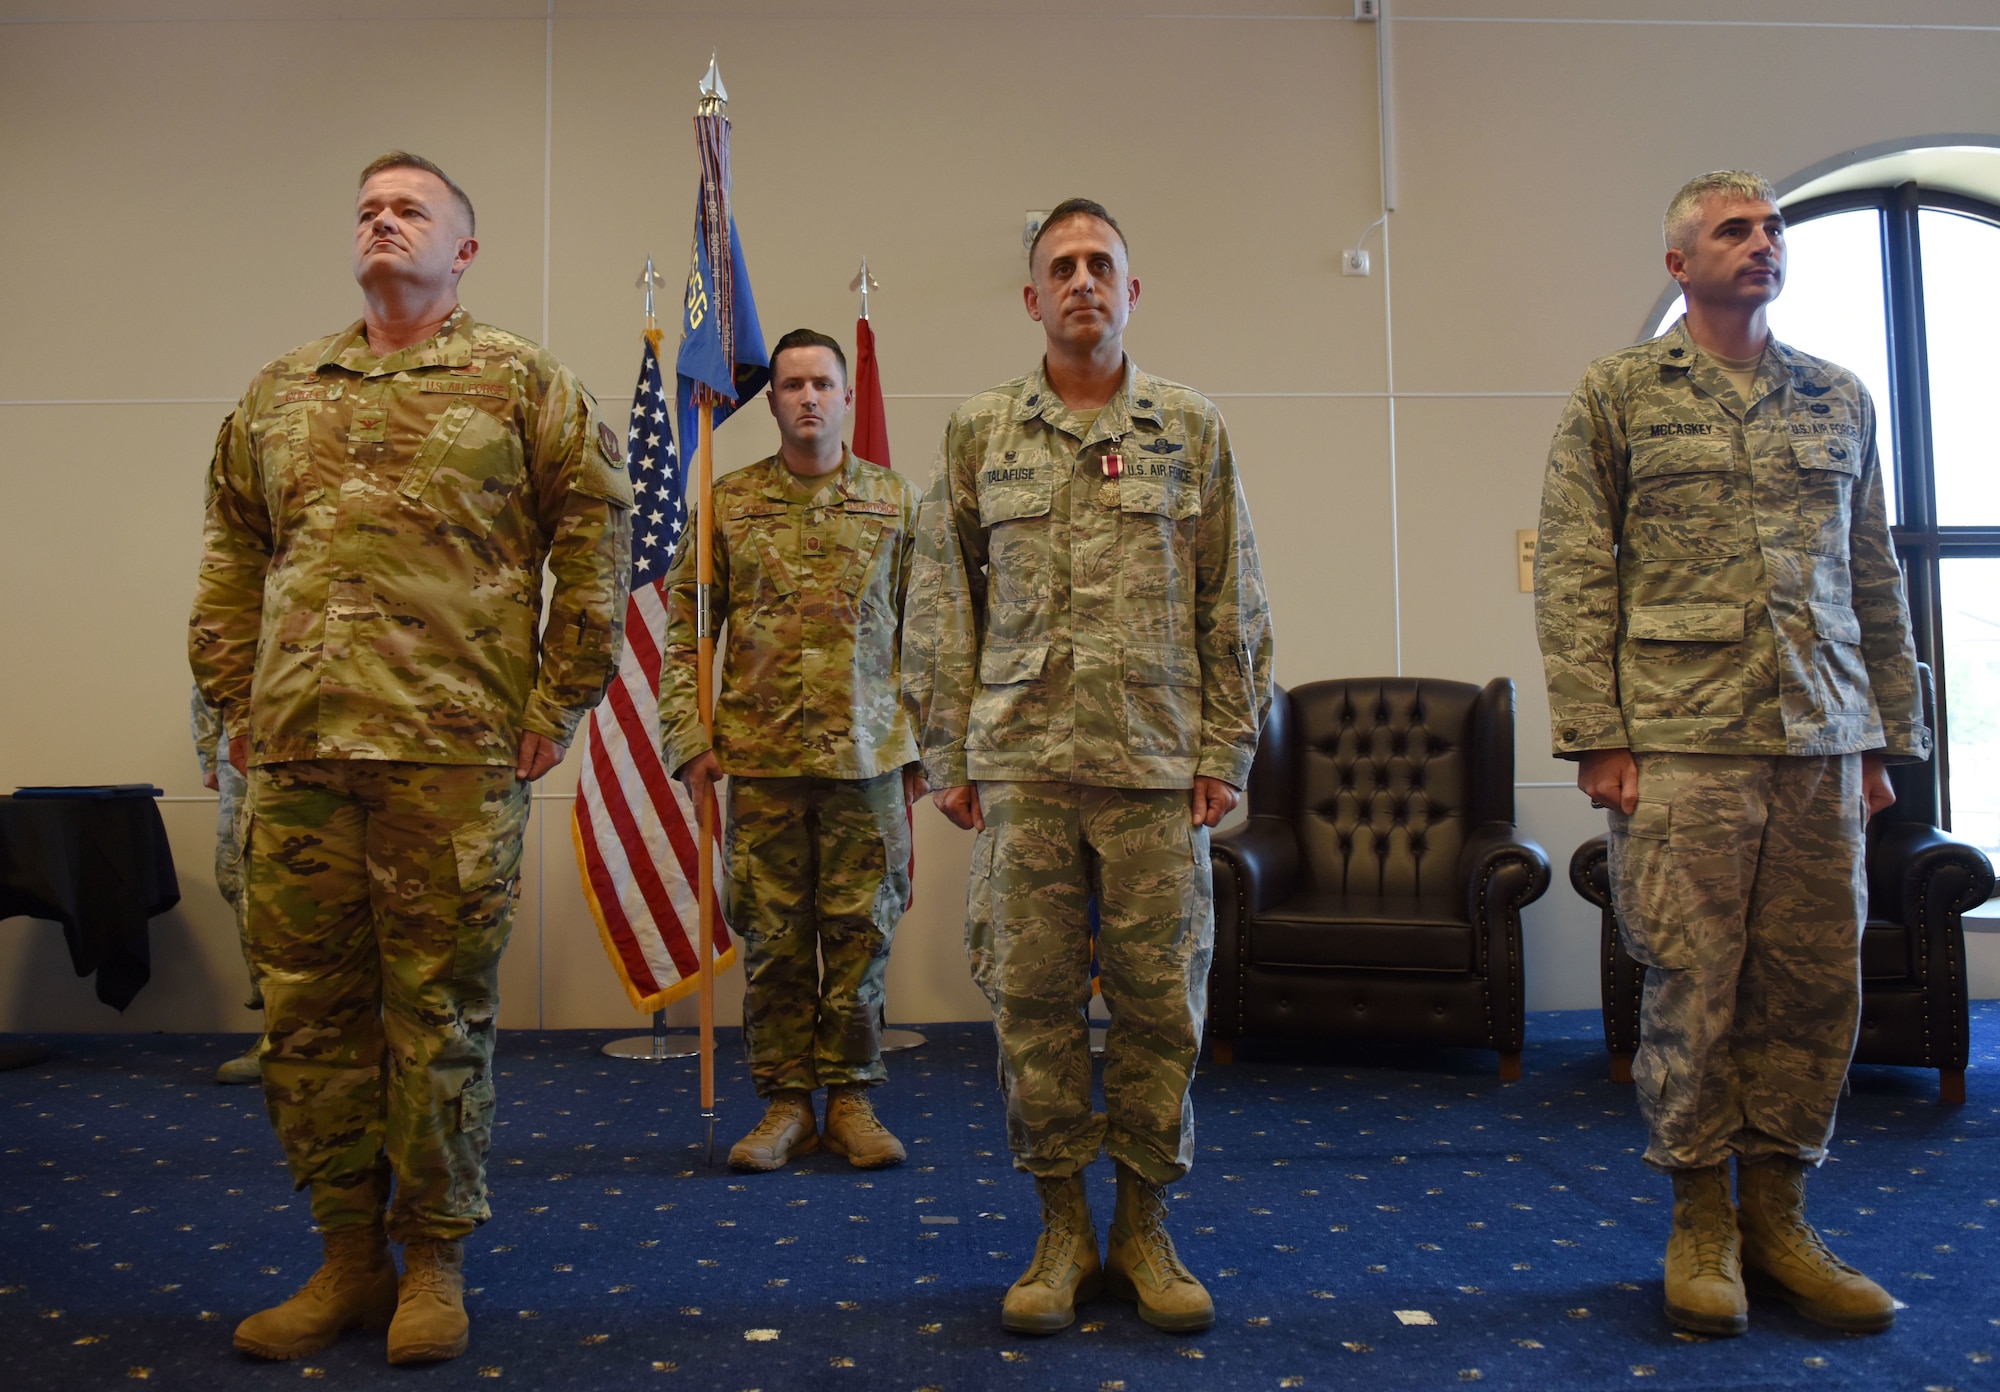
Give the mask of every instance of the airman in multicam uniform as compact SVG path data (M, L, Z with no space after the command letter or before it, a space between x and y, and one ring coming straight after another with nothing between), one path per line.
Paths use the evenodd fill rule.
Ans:
M1157 1327L1193 1331L1213 1324L1213 1301L1180 1261L1165 1227L1164 1187L1185 1175L1194 1156L1189 1088L1203 1029L1213 930L1208 832L1239 800L1271 696L1268 607L1246 504L1220 413L1199 393L1143 372L1124 356L1121 336L1138 294L1122 233L1101 205L1073 199L1050 212L1031 250L1026 309L1045 328L1046 354L1039 370L966 401L950 418L923 507L904 654L904 690L937 804L956 825L976 830L966 929L972 972L994 1009L1011 1151L1038 1186L1044 1227L1032 1263L1003 1300L1002 1324L1018 1332L1055 1333L1106 1281ZM1091 898L1098 903L1100 981L1111 1015L1105 1053L1105 1114L1092 1112L1088 1022ZM1119 1201L1102 1261L1081 1174L1103 1148L1116 1162Z
M1691 181L1668 207L1666 265L1686 293L1687 315L1664 336L1594 362L1571 398L1551 451L1542 504L1536 571L1537 611L1557 756L1580 760L1579 786L1609 812L1612 883L1625 945L1648 968L1635 1077L1650 1140L1645 1159L1672 1174L1676 1204L1667 1252L1665 1310L1672 1321L1699 1332L1735 1335L1748 1327L1744 1275L1816 1320L1850 1332L1887 1329L1895 1314L1888 1294L1830 1253L1803 1215L1804 1175L1824 1158L1857 1031L1865 818L1893 800L1882 763L1928 757L1908 613L1887 523L1872 401L1854 374L1772 339L1764 310L1784 283L1784 225L1771 188L1755 175L1727 171ZM1737 1193L1731 1206L1728 1159L1735 1156Z
M917 491L899 475L851 455L840 431L853 397L838 340L804 328L786 335L773 350L769 401L781 434L780 453L719 480L713 489L715 632L728 628L712 745L696 716L696 547L685 545L669 580L669 622L660 703L664 763L687 782L699 806L718 777L727 774L730 919L742 939L745 962L744 1026L753 1084L767 1103L766 1116L729 1153L733 1168L769 1172L822 1144L864 1169L903 1161L904 1147L875 1117L867 1092L886 1078L880 1051L886 971L894 929L910 902L908 805L923 792L914 738L898 699L898 655L917 515ZM810 1096L827 1087L825 1130L818 1129Z
M219 711L204 702L198 689L190 694L190 727L205 787L218 793L217 842L213 866L217 888L234 915L249 978L250 992L245 1008L261 1012L264 1007L261 987L254 967L248 938L244 886L244 856L247 813L245 776L229 762L227 736ZM225 1085L249 1085L261 1082L261 1038L245 1052L218 1065L215 1081Z
M230 761L249 775L248 940L267 1008L262 1064L267 1103L297 1185L309 1188L326 1262L295 1297L240 1324L236 1346L268 1359L304 1356L356 1326L388 1324L391 1362L422 1362L463 1352L462 1238L489 1215L483 1168L492 1123L497 971L516 900L530 783L553 766L616 669L626 594L631 498L619 440L569 371L526 340L473 321L457 301L458 280L477 252L470 201L433 163L399 152L372 162L361 177L353 266L365 300L362 322L282 356L259 373L220 433L210 471L205 544L189 642L197 685L226 722ZM386 1238L404 1243L407 1270L399 1281ZM543 565L555 578L544 616Z

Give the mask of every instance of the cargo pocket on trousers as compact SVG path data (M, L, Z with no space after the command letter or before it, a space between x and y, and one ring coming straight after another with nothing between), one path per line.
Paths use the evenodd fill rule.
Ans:
M976 832L970 864L965 929L965 945L970 973L976 985L991 1003L994 995L993 922L994 891L992 886L997 834L990 824L987 828Z
M455 1129L484 1145L490 1134L495 1098L494 1084L489 1075L471 1079L458 1095L456 1102Z
M452 975L462 986L491 973L504 949L519 889L527 784L507 791L499 809L455 829L450 837L458 883L457 938Z
M488 1214L485 1195L483 1160L490 1146L495 1099L492 1077L484 1075L471 1079L447 1105L446 1121L453 1133L446 1153L452 1156L449 1171L452 1208L459 1215L482 1221Z
M1612 811L1612 868L1620 939L1629 954L1643 965L1673 970L1686 969L1694 964L1687 933L1688 894L1672 850L1673 808L1670 803L1640 800L1630 816Z

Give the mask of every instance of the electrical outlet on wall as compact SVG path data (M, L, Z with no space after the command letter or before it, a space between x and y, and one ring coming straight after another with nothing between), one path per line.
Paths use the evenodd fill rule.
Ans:
M1342 252L1342 273L1347 276L1368 276L1371 272L1370 254L1364 249L1349 249Z
M1380 18L1381 6L1381 0L1354 0L1354 13L1353 17L1357 20L1376 20Z

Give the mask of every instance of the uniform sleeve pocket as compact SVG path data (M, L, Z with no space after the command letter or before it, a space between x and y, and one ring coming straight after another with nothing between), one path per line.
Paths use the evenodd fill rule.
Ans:
M1040 676L1045 666L1049 648L1048 643L1022 645L1000 644L989 642L982 649L980 657L980 680L986 685L1005 685L1031 680Z
M1637 607L1630 612L1627 629L1630 638L1673 642L1738 642L1745 636L1746 622L1744 606L1738 605L1661 605Z
M1849 607L1830 603L1810 602L1808 607L1812 615L1816 632L1821 639L1840 644L1859 645L1863 639L1857 614Z

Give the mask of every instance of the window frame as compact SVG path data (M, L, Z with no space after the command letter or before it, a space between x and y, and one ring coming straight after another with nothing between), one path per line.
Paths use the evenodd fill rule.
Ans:
M1945 559L2000 559L2000 524L1944 525L1937 520L1935 455L1931 429L1927 343L1923 291L1920 213L1932 209L1971 217L2000 229L2000 203L1908 182L1823 195L1783 207L1788 226L1831 214L1873 208L1881 214L1883 285L1895 437L1891 454L1896 476L1896 515L1891 521L1892 539L1904 573L1917 656L1931 667L1936 697L1935 764L1942 820L1947 831L1951 827L1949 694L1945 671L1941 571Z

